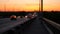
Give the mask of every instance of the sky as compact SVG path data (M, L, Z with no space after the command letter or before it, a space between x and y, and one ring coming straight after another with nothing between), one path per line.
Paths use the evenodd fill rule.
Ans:
M44 8L43 9L47 11L51 11L52 10L56 11L60 11L60 0L44 0L43 3L44 7L43 5Z
M39 10L39 0L0 0L0 11L30 11ZM49 11L53 10L56 11L60 11L60 0L43 0L43 10L45 11ZM41 6L40 5L40 7L41 7Z

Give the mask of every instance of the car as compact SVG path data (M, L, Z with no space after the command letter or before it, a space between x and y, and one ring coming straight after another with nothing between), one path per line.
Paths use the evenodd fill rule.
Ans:
M31 13L30 15L29 13L28 18L32 19L33 17Z
M21 16L16 17L19 18L21 18Z
M13 20L17 20L16 17L16 15L13 15L9 17L11 18L9 19Z
M26 19L28 16L25 16Z

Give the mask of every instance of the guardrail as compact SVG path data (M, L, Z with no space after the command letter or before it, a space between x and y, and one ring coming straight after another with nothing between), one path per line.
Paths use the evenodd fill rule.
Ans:
M42 19L44 20L51 25L59 30L60 30L60 24L57 23L45 18Z

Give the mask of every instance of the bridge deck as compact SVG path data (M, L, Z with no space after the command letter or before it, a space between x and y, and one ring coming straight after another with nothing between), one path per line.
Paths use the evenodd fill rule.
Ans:
M37 18L32 22L32 24L26 29L24 29L23 34L49 34L49 33L45 27L42 23L42 21Z
M30 26L28 28L24 29L24 31L23 30L21 34L49 34L48 30L45 27L43 24L41 19L40 20L37 18L35 20L34 19ZM12 21L12 23L7 23L7 26L4 26L3 24L2 25L0 25L1 28L0 29L0 32L3 32L6 31L7 29L9 29L19 24L23 23L24 22L28 20L28 19L26 20L26 19L23 19L20 21L20 19L18 19L17 21ZM4 27L2 27L3 25ZM24 21L22 22L22 21ZM18 22L16 23L16 22ZM20 22L21 22L21 23ZM8 25L9 25L9 26ZM8 27L8 28L7 28ZM21 32L21 31L20 31Z
M22 24L30 19L22 18L21 19L17 19L17 21L12 21L9 19L3 19L2 21L0 20L1 25L0 26L0 33L2 33L9 30L10 29L20 24Z

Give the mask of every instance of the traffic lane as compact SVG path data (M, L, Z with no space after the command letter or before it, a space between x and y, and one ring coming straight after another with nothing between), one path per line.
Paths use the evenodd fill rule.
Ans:
M0 19L0 25L6 22L6 24L9 20L10 22L10 18L3 18L5 19Z
M5 19L0 19L0 25L12 22L13 21L9 19L11 18L3 18ZM19 18L19 20L25 19L23 18ZM18 21L18 18L17 19Z
M15 22L14 20L10 20L10 18L3 18L5 19L0 19L0 26L8 24L8 23ZM17 18L16 22L17 21L21 21L29 19L29 18L24 17L22 18ZM33 16L32 20L34 18Z
M0 29L2 25L2 27L4 27L11 23L11 24L17 22L23 21L27 19L24 18L19 18L21 19L13 20L9 20L9 18L6 22L4 19L1 23L4 23L0 25Z
M28 20L24 19L21 21L19 21L19 19L16 21L12 21L11 23L7 23L0 26L0 33L4 32L14 27L27 21L29 20L27 19Z
M19 18L21 19L17 18L17 21L13 21L9 20L11 22L5 23L4 22L1 26L0 24L0 32L3 32L8 30L20 24L22 24L27 21L31 19L27 18L23 17L25 18ZM5 20L5 19L4 18L4 20Z
M27 29L23 29L25 30L21 32L24 34L49 34L48 30L47 30L43 24L41 19L36 18Z
M10 19L8 18L3 18L1 19L0 20Z

